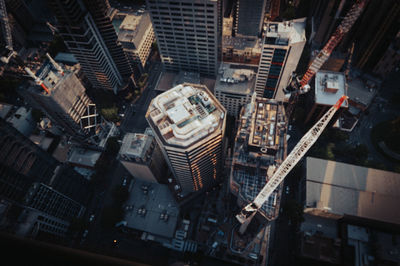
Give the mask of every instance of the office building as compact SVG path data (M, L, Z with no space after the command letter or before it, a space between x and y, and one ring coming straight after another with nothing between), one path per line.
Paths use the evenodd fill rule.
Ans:
M325 71L319 70L315 77L315 88L312 92L314 96L313 102L310 103L311 108L305 111L308 113L306 118L305 123L316 121L320 119L327 111L330 108L339 100L342 95L347 95L346 79L344 73L339 72ZM348 101L345 101L342 105L340 109L331 120L333 123L337 120L341 113L344 109L348 108Z
M394 39L386 50L381 58L378 62L373 68L373 72L383 78L388 77L386 76L394 70L398 71L398 68L400 60L400 31L399 31Z
M168 171L166 163L159 147L154 137L148 134L128 133L123 138L121 147L119 153L119 159L122 164L134 178L148 182L157 183L167 183Z
M0 196L6 210L0 214L5 229L21 236L37 237L40 229L48 229L48 233L64 237L70 223L74 218L79 217L83 214L90 190L88 181L67 165L62 165L49 154L32 142L3 120L0 118ZM39 228L41 224L48 224L53 224Z
M372 71L384 54L387 49L398 33L400 29L400 24L398 19L400 16L400 2L395 0L382 1L376 0L372 0L367 3L363 12L350 31L343 39L340 45L343 49L347 49L354 41L355 47L352 62L353 66L364 71Z
M121 23L116 29L118 37L118 42L120 42L132 66L137 65L142 72L146 64L147 60L152 48L152 45L155 39L154 33L149 14L147 12L143 13L137 13L135 14L119 12L113 16L113 23Z
M175 1L147 0L146 3L150 14L162 61L167 71L177 71L182 70L194 72L198 72L205 75L216 76L220 51L220 36L222 29L222 22L220 0L181 0Z
M57 28L65 43L68 49L80 63L82 70L94 88L99 89L110 90L115 93L124 88L132 73L132 69L126 56L117 40L117 36L114 29L108 14L109 5L108 1L102 0L88 1L90 0L66 1L68 2L58 0L49 2L50 7L53 9L58 22Z
M306 41L305 32L305 18L282 22L271 22L267 24L262 43L262 52L257 75L255 88L257 93L257 96L267 98L273 98L279 100L284 100L284 94L283 89L289 84L292 73L295 71Z
M227 110L227 114L236 117L239 113L242 107L248 103L249 103L254 89L255 79L255 70L243 67L241 68L235 64L232 69L232 65L223 63L220 67L219 74L218 74L214 90L216 97L219 101L225 108Z
M238 64L253 65L258 66L260 60L261 54L261 46L260 39L250 39L245 37L241 37L223 36L222 39L222 48L223 62L240 63Z
M21 189L20 186L25 188L30 186L34 180L37 182L49 182L58 163L52 156L44 151L19 132L8 123L1 119L0 120L0 158L2 174L0 176L2 179L0 192L8 197L14 200L20 199L20 196L15 197L12 195L20 195Z
M41 110L51 119L53 123L58 125L70 135L86 136L95 131L97 126L102 123L102 118L97 112L96 107L85 93L85 88L77 77L74 72L67 70L58 70L49 61L36 70L35 75L43 80L43 83L46 89L32 82L26 86L20 87L20 93L25 99L29 103L36 108Z
M257 38L260 34L262 29L267 0L255 0L251 1L245 0L236 0L236 13L234 19L234 27L236 36L243 36Z
M168 165L174 176L170 183L174 183L175 194L180 198L187 196L191 193L208 189L214 184L222 178L221 168L223 161L223 141L225 133L226 115L226 110L206 87L202 85L188 84L181 84L159 95L153 99L146 113L146 118L161 149Z

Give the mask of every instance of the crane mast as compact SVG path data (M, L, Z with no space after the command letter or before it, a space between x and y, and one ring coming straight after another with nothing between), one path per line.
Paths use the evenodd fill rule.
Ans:
M271 178L251 203L244 207L240 213L236 217L241 224L240 232L243 233L246 229L251 220L255 214L268 198L284 179L286 176L317 140L343 102L349 97L343 95L311 129L306 133L279 167L272 176Z
M290 96L286 113L289 118L294 108L294 106L300 94L303 94L308 92L310 88L309 83L310 81L328 59L333 51L343 38L344 36L351 28L360 15L367 1L368 0L360 0L353 4L353 5L337 28L323 48L318 54L312 62L308 68L306 72L300 81L296 80L294 77L290 85L296 89L290 94Z
M321 51L318 54L311 64L306 72L300 82L301 88L307 85L312 78L316 73L319 70L329 57L339 42L343 39L344 35L348 32L360 15L366 3L366 0L360 0L354 4L344 18L341 23L337 28Z

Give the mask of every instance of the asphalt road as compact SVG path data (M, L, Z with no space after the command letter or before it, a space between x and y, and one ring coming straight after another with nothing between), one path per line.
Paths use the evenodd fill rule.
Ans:
M373 161L382 163L387 166L388 169L393 169L394 163L383 156L376 150L371 140L371 131L373 127L382 122L394 119L400 115L400 106L393 105L390 101L394 91L399 89L400 79L399 72L391 74L383 84L370 106L367 113L362 114L361 118L356 126L350 134L348 144L354 145L363 144L367 146L369 152L368 159Z
M154 89L161 74L162 66L160 62L154 62L149 69L149 77L147 86L138 100L133 104L127 106L125 113L124 119L121 125L120 129L124 132L144 132L148 124L145 118L146 112L151 101L157 94L157 93Z

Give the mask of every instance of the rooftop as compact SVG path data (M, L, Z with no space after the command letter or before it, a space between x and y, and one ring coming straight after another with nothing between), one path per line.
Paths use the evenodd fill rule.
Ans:
M9 114L13 107L13 105L8 104L4 103L0 103L0 117L4 119L6 119L6 118Z
M124 158L128 157L133 159L135 158L139 158L144 159L145 157L146 152L149 148L152 143L153 137L145 134L135 133L126 133L122 141L122 144L119 153L122 158Z
M229 64L222 63L220 67L215 86L215 91L221 91L239 94L247 95L251 94L252 89L254 86L255 78L255 74L254 70L242 68L231 68L231 65Z
M177 86L155 97L152 101L147 111L146 116L149 123L153 123L156 129L154 133L159 135L162 140L171 145L186 147L207 136L215 132L223 130L225 113L225 109L205 86L196 84L187 84L185 83Z
M235 141L231 174L231 180L235 182L241 197L250 202L255 198L286 156L286 118L283 103L263 98L257 98L253 95L251 103L244 108L242 110L239 122L239 126ZM281 187L280 185L262 206L259 212L268 219L272 219L277 216L279 209Z
M127 223L127 227L132 228L152 234L169 238L173 238L179 213L179 209L170 192L167 185L146 182L135 179L133 186L131 189L129 199L125 202L126 209L125 220Z
M232 47L234 49L239 50L243 50L247 48L258 50L260 54L261 52L261 44L259 40L260 39L250 39L245 37L241 37L223 36L222 42L224 48L228 47Z
M350 99L351 100L359 104L361 104L367 107L369 106L377 92L376 85L371 83L365 84L364 81L359 78L353 78L355 79L351 79L348 83L348 95Z
M90 168L94 167L101 154L101 152L80 148L75 148L70 150L69 159L68 157L68 162L72 164Z
M118 41L123 42L130 42L134 44L136 48L139 47L141 41L143 41L143 37L148 28L151 27L150 15L146 12L141 14L126 14L118 28L117 32L118 34ZM116 16L117 20L121 20L120 16Z
M398 203L400 199L400 174L386 171L369 168L338 162L315 158L307 157L306 189L307 193L306 206L311 209L315 208L339 215L350 215L392 223L400 224L400 213L396 211Z
M306 22L306 18L299 18L301 19L296 19L288 21L280 22L269 22L265 27L266 32L265 35L265 43L275 45L284 45L284 46L295 43L302 42L306 41L305 30Z
M315 102L322 105L333 106L339 99L343 95L347 95L346 86L346 81L344 73L339 72L325 71L317 71L315 79ZM348 107L348 101L345 101L341 107Z

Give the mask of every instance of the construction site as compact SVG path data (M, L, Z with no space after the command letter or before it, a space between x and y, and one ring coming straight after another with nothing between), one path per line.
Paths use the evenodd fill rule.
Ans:
M273 175L276 169L286 157L286 136L287 122L283 103L263 98L257 98L253 95L251 103L242 109L238 124L238 128L232 155L232 164L230 176L230 192L237 197L237 206L242 207L253 200ZM261 256L267 257L270 227L269 223L278 217L283 184L280 184L262 205L257 213L256 217L250 225L244 234L240 234L236 227L231 230L230 252L253 259L257 259Z

